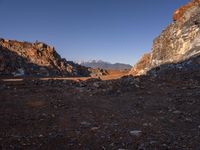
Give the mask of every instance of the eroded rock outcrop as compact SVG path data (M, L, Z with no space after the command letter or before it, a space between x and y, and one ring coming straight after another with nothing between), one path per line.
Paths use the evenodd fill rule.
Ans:
M168 64L177 63L185 60L194 56L196 56L200 54L200 0L194 0L183 6L174 13L173 18L174 22L169 25L165 30L163 30L161 34L154 40L153 45L151 52L143 57L142 58L132 69L130 73L131 74L136 75L140 75L145 74L150 70L156 67L160 66L164 64Z
M91 70L89 70L89 68L76 64L70 61L66 61L65 59L61 58L59 54L55 51L55 48L44 43L40 42L31 43L27 42L21 42L12 40L0 39L0 75L3 76L90 76Z

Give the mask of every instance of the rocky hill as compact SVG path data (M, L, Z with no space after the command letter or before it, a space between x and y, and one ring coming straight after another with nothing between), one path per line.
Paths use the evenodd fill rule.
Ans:
M128 64L118 63L114 63L114 64L107 62L99 60L97 61L98 60L93 60L91 61L82 62L79 64L86 67L97 68L105 69L114 70L120 70L131 69L132 67L132 66Z
M27 42L21 42L13 40L0 39L0 76L7 76L5 77L12 76L47 76L94 76L103 75L103 74L102 70L96 70L79 65L65 59L61 58L59 54L56 52L55 48L44 43L40 42L31 43Z
M152 49L150 53L143 55L139 62L134 66L130 72L130 74L136 75L140 75L145 74L152 69L166 64L172 64L182 62L189 59L197 56L200 55L200 0L193 0L187 4L176 10L173 16L173 21L167 28L163 30L161 34L154 40Z

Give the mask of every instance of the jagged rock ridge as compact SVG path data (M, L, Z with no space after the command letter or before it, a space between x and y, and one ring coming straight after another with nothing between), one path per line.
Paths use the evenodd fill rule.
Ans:
M61 58L59 54L55 51L55 48L44 43L40 42L31 43L27 42L21 42L13 40L0 39L0 75L3 76L23 76L27 75L36 76L34 75L41 76L89 76L91 72L92 71L88 68L74 63L70 61L66 61L66 59Z
M118 63L114 63L114 64L100 60L99 61L93 60L92 61L88 61L82 62L79 64L86 67L97 68L105 69L116 70L120 70L131 69L132 67L132 66L128 64Z
M130 74L136 75L140 75L145 74L150 70L164 64L177 63L183 61L200 54L200 0L192 0L192 1L175 11L173 18L174 22L173 22L164 30L162 32L153 42L153 46L151 52L147 54L144 55L138 63L134 66L130 72Z

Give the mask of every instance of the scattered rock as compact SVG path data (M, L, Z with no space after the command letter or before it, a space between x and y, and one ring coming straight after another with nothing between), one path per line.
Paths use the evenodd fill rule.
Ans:
M101 86L96 82L94 82L93 85L94 87L99 88Z
M132 136L136 136L137 137L141 135L142 133L142 131L138 130L132 130L134 131L130 131L130 133Z
M12 73L14 77L20 77L25 75L25 73L24 69L20 68L17 70L17 71Z
M82 124L80 125L84 127L88 127L92 124L91 123L84 121L79 124Z
M91 130L94 131L98 130L100 128L98 127L92 127Z
M173 114L181 114L181 111L175 110L177 111L173 111Z

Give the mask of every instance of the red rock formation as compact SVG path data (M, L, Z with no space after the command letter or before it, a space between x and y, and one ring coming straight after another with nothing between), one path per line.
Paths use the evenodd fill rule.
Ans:
M192 7L200 4L200 0L192 0L192 1L185 5L176 10L173 15L173 20L176 21L181 20L179 19L183 18L184 13L189 9Z

